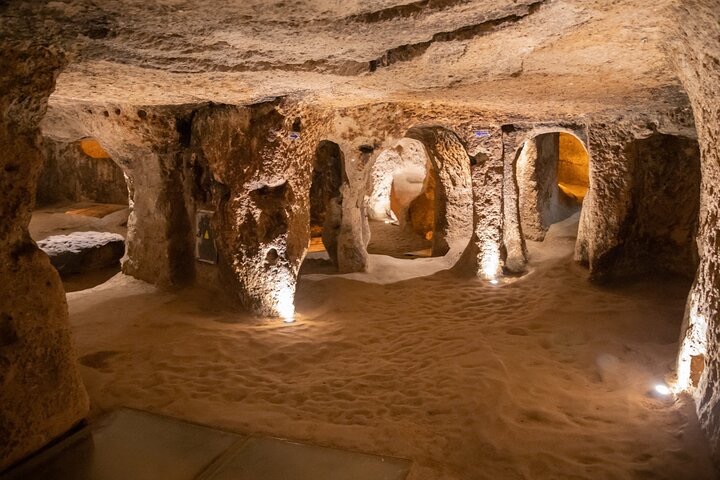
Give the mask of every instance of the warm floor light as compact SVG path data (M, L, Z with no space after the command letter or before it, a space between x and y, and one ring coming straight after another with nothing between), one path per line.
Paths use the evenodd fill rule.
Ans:
M280 286L275 298L276 304L275 306L277 314L286 323L293 323L295 319L294 292L294 288L288 284Z
M481 273L483 278L489 280L494 284L493 281L497 282L497 276L500 272L500 255L499 248L494 242L486 241L483 245L482 251L483 257L481 263Z
M490 282L492 285L496 285L500 282L495 278L494 278L490 280Z
M673 392L672 391L667 385L663 384L659 384L655 385L654 390L659 394L665 396L669 395Z

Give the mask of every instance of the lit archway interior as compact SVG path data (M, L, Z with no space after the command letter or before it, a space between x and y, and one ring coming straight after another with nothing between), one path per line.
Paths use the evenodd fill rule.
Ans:
M421 142L404 137L394 147L381 152L372 167L370 178L368 205L368 216L370 231L370 240L367 253L387 255L400 258L430 257L435 223L436 199L436 175L432 175L432 165Z
M581 204L589 188L589 155L585 148L579 139L573 135L561 132L558 137L557 185L561 192L568 198L579 204Z
M589 155L581 141L574 135L562 132L552 132L538 135L526 141L517 155L517 179L519 190L519 208L522 231L526 239L542 241L550 226L566 219L578 213L589 188Z

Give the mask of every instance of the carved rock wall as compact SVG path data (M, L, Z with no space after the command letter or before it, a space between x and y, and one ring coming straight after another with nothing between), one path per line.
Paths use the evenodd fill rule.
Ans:
M84 153L80 147L79 142L68 143L55 141L50 138L44 138L43 143L45 160L39 180L37 191L37 205L45 205L65 201L72 201L76 202L87 201L101 203L128 204L128 189L122 169L111 158L94 158Z
M675 21L677 29L670 49L678 72L692 103L700 148L702 177L700 200L699 229L697 240L700 263L690 295L682 334L678 367L679 383L684 383L689 380L691 356L696 356L704 362L704 368L697 387L692 390L696 402L701 425L708 437L717 463L720 467L720 195L717 190L720 183L720 104L717 100L720 96L720 25L717 20L720 4L719 0L689 0L677 5Z
M697 148L694 140L668 135L664 135L630 124L592 124L589 129L591 186L583 204L576 250L576 259L589 266L592 278L604 280L614 277L638 275L649 272L670 272L691 275L696 265L695 247L692 238L696 229L696 214L698 206L699 173Z
M71 339L65 295L57 272L31 239L27 229L31 214L37 180L43 163L39 123L45 111L48 97L53 90L56 76L64 65L63 56L57 51L28 44L3 43L0 49L0 190L4 194L0 205L0 278L4 279L0 284L0 471L39 448L77 423L88 411L88 399L79 375Z
M480 142L476 139L471 148L473 159L471 168L473 201L473 229L471 239L462 256L455 266L453 270L464 275L475 276L489 280L495 279L502 274L506 257L506 252L503 247L503 179L504 175L502 131L498 128L494 128Z

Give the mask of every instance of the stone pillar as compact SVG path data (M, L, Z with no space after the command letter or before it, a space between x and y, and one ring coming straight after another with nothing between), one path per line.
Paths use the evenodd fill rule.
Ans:
M182 164L177 161L177 153L156 153L151 147L143 148L126 148L121 148L118 159L124 167L131 185L130 204L131 210L128 222L128 231L126 241L126 254L122 261L122 273L163 287L177 286L191 283L193 278L194 248L193 226L190 220L185 199L183 195Z
M471 170L473 198L473 231L471 240L453 270L488 280L494 280L502 274L504 262L503 241L503 174L502 137L500 129L488 129L488 136L480 140L476 137L467 142L474 160Z
M0 189L3 193L0 203L0 281L0 471L41 447L70 428L87 414L89 406L87 395L78 372L70 331L64 292L58 274L29 236L28 229L39 172L42 166L41 137L38 124L45 112L48 98L54 87L56 77L64 65L63 56L54 50L25 44L10 44L0 46Z
M502 130L503 136L502 140L503 144L502 154L503 162L503 187L502 191L503 207L503 243L505 251L505 269L513 273L522 273L526 271L527 252L524 238L522 232L519 211L519 191L516 173L518 150L523 144L522 136L524 132L513 125L503 125Z
M337 237L337 264L339 273L363 272L368 270L368 258L367 247L370 237L365 198L371 168L378 153L361 142L357 141L352 143L348 142L340 143L340 147L344 154L345 162L345 173L347 180L341 187L342 201L342 207L341 222Z
M621 229L631 208L632 194L633 159L626 150L626 146L634 139L632 133L625 127L607 123L597 123L589 126L588 147L591 156L590 169L590 188L584 200L579 225L575 254L575 259L589 267L591 276L600 279L610 271L622 239Z
M294 314L294 298L298 271L308 245L309 235L309 195L313 157L317 146L317 129L310 125L303 126L301 134L293 131L294 116L284 111L277 101L244 107L225 105L211 105L197 110L192 123L191 150L208 165L216 191L211 200L216 210L214 221L220 264L225 289L234 293L248 310L256 314L289 318Z

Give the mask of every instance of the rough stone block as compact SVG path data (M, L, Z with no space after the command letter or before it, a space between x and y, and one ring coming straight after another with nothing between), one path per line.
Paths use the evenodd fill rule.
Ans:
M103 232L87 231L89 232L74 232L68 235L60 235L52 236L38 242L38 247L50 257L51 264L56 268L61 275L86 272L117 264L124 254L125 248L124 238L118 234Z

